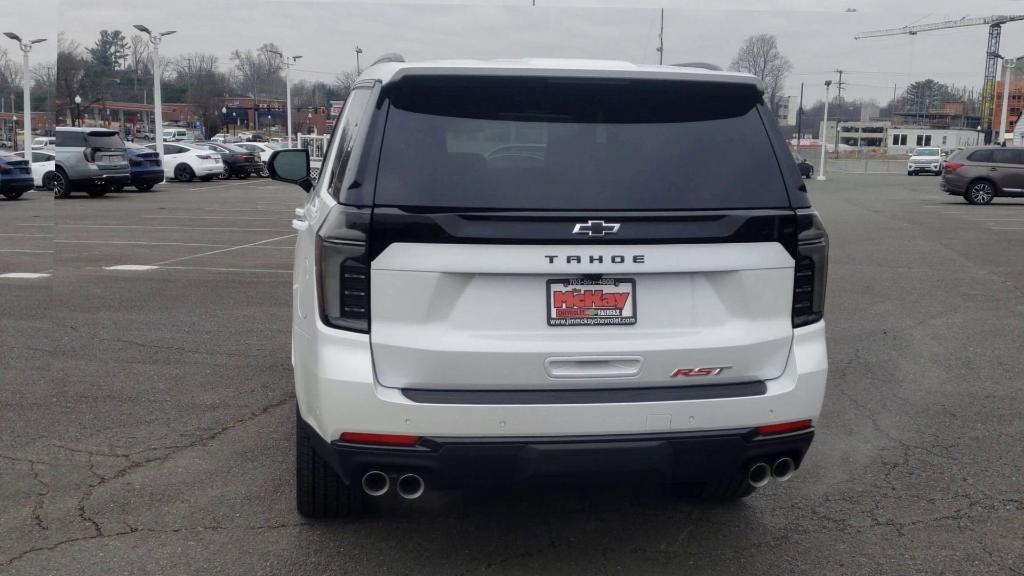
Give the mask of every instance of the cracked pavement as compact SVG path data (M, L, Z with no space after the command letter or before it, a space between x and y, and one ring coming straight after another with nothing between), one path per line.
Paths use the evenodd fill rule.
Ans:
M807 183L832 239L827 312L831 372L826 402L814 445L793 481L771 484L744 502L725 506L675 501L657 484L538 487L498 493L432 493L413 503L382 502L357 521L318 523L299 518L293 506L293 395L289 359L290 241L186 261L195 268L134 273L102 270L113 264L147 264L211 250L186 243L234 246L283 235L302 191L262 181L206 187L166 184L151 193L75 199L55 204L42 193L0 205L0 234L5 246L56 250L51 256L0 253L0 268L32 265L54 276L33 281L0 279L3 292L0 361L0 574L447 574L735 574L743 570L769 574L1024 574L1024 418L1024 372L1020 360L1024 330L1024 201L998 201L989 207L972 207L938 192L938 178L839 174L827 182ZM230 214L279 216L275 231L250 232ZM96 228L91 226L138 224L155 215L181 230ZM222 230L196 230L189 217L224 215ZM1021 223L1016 229L996 230L989 223L1004 219ZM216 270L234 265L252 272Z

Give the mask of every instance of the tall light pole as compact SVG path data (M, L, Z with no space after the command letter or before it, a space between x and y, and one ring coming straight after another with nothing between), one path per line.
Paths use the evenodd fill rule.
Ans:
M1001 114L999 129L999 144L1002 145L1006 143L1006 128L1008 113L1007 109L1008 105L1009 84L1010 74L1015 65L1015 59L1009 58L1003 59L1003 88ZM1020 144L1015 142L1015 145Z
M829 104L829 94L832 81L827 79L824 84L826 88L826 93L822 133L820 136L821 146L819 173L816 179L822 181L826 180L825 168L827 141L828 108Z
M23 110L24 118L23 122L24 134L24 145L23 149L28 153L31 149L32 134L31 127L31 110L30 93L31 81L29 55L33 45L47 41L43 38L24 41L16 34L12 32L4 32L5 36L19 43L19 47L23 53ZM15 141L16 139L16 126L15 128Z
M355 48L356 61L357 67L357 75L361 74L360 61L360 56L363 52L363 50L357 45Z
M294 55L286 58L281 52L271 50L271 52L281 58L286 70L286 86L287 132L288 148L292 148L292 136L293 132L292 121L292 109L290 83L290 70L298 60L303 57L300 55Z
M153 47L154 96L153 100L154 104L154 113L155 127L154 132L156 148L160 161L161 167L163 164L164 157L162 130L162 107L161 84L161 65L159 57L159 47L163 37L173 34L177 31L173 30L155 33L145 26L140 24L135 24L134 28L142 33L147 34Z

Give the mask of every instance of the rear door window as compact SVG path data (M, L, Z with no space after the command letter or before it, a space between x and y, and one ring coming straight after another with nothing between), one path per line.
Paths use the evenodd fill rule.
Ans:
M390 104L381 152L375 201L379 205L439 208L572 210L677 210L789 208L789 199L778 159L758 108L762 98L753 86L709 82L532 78L444 77L405 77L389 87Z
M972 162L987 163L994 163L993 149L983 149L972 152L968 157L968 160Z

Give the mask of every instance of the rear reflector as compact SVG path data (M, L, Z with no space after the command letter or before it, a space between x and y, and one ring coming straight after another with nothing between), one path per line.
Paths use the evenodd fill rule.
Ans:
M944 165L946 172L955 172L964 165L958 162L949 162Z
M807 419L792 422L776 424L761 426L757 428L758 433L762 435L777 434L793 432L810 428L812 425L812 420Z
M344 442L372 444L404 446L413 446L420 440L419 436L387 434L359 433L355 432L345 432L340 435L340 440Z

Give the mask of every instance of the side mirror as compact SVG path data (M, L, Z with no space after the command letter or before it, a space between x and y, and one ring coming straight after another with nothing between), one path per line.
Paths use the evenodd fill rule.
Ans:
M308 149L284 149L274 151L269 158L267 165L271 178L275 180L295 184L301 187L307 193L312 189L313 183L309 176L310 165Z

